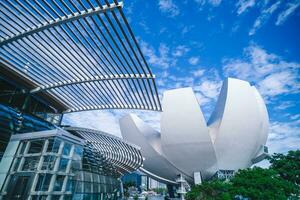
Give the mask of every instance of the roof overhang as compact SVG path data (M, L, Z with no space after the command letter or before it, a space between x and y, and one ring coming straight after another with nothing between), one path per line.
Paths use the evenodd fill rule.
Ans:
M161 111L161 107L154 77L143 55L135 37L123 12L123 3L115 0L111 1L106 0L102 3L98 1L68 1L56 0L54 1L12 1L0 2L0 53L1 71L4 64L3 70L10 71L13 80L18 81L27 86L28 92L48 97L52 101L65 112L74 112L99 109L137 109Z

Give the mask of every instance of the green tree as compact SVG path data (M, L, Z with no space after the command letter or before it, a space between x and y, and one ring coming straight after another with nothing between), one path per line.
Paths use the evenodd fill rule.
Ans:
M249 169L239 170L230 181L224 182L216 180L205 182L201 185L195 185L186 195L187 200L217 199L236 199L239 197L247 198L253 200L286 200L299 199L300 193L299 179L300 173L300 149L295 151L289 151L287 155L279 154L274 154L268 158L271 164L269 169L264 169L257 167Z
M297 151L290 151L286 154L288 155L280 154L275 154L268 158L268 159L271 164L270 168L278 172L278 173L282 178L291 182L295 184L300 185L300 150L295 150Z
M136 193L133 197L134 200L138 200L139 198L137 194Z
M229 191L231 186L229 183L222 181L216 180L212 180L214 181L204 182L203 184L192 187L191 191L188 192L185 197L188 200L227 200L231 199Z
M275 170L271 169L264 169L257 167L251 169L239 170L231 180L231 187L230 192L232 197L239 195L249 198L252 200L266 200L264 199L273 200L280 200L293 199L294 195L296 191L295 185L288 181L280 177Z

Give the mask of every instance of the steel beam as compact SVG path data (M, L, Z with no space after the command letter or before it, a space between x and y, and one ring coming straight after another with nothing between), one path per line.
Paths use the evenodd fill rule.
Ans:
M63 87L69 85L78 84L87 82L104 81L112 80L129 79L139 79L137 80L144 79L154 79L155 77L154 75L146 74L148 75L142 74L118 74L117 75L113 75L107 76L109 75L101 76L96 76L88 78L72 79L68 80L60 81L55 83L49 84L42 86L40 86L31 90L30 93L35 93L51 89L59 87Z

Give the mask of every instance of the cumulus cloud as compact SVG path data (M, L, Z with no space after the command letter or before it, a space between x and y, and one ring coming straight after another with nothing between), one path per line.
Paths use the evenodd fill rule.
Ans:
M69 125L73 126L93 129L103 131L118 137L122 137L119 125L119 119L127 114L131 113L135 114L145 121L146 123L151 124L151 126L157 130L160 130L160 112L145 111L131 110L97 110L93 111L89 111L70 113L64 115L63 121L62 125Z
M175 64L177 60L176 59L172 59L170 55L170 49L166 44L162 43L159 46L158 51L155 50L153 46L152 46L146 42L141 40L140 42L140 46L143 53L147 59L148 62L154 67L158 67L167 68L174 65Z
M97 111L85 111L84 113L80 112L65 114L63 120L63 124L68 125L86 128L94 129L103 131L112 134L116 136L121 137L120 131L118 123L118 119L115 114L114 112L105 110L101 110Z
M293 14L300 5L300 1L297 1L293 3L289 3L287 6L287 9L281 12L278 16L276 23L276 25L281 25L286 21L289 16Z
M264 96L266 100L270 100L279 95L284 94L299 93L300 89L299 71L300 65L299 63L284 61L280 56L270 53L266 52L266 50L256 45L251 45L244 49L244 57L236 59L225 59L223 68L225 76L230 76L254 82L260 93Z
M199 57L190 57L188 60L189 64L193 65L197 65L199 62Z
M178 6L171 0L159 0L158 4L159 6L160 11L165 14L166 14L170 17L174 17L180 14L180 12Z
M286 122L281 122L275 121L270 123L270 129L268 141L267 146L268 144L269 148L270 153L281 152L281 153L285 153L289 150L294 150L299 148L300 140L300 119L292 121Z
M237 10L237 14L239 15L243 13L255 5L255 0L239 0L236 4Z
M178 45L180 46L175 47L174 52L173 50L172 55L176 57L180 57L187 53L189 50L190 52L190 48L186 47L188 46L182 45Z

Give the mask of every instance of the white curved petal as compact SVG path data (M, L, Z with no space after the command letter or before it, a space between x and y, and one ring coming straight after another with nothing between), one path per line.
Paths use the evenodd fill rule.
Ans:
M163 110L161 121L161 128L162 148L167 159L180 169L188 174L192 177L194 172L199 172L200 170L204 179L208 178L215 173L217 166L216 167L217 162L215 153L206 123L196 98L191 88L183 88L179 89L165 91L162 102Z
M263 144L267 136L267 116L263 101L253 86L252 88L248 82L236 79L228 78L223 84L217 105L208 123L210 128L210 133L214 139L214 144L217 156L219 169L237 170L241 168L250 167L252 163L251 161L259 149L259 144Z
M146 124L138 117L132 114L130 114L120 119L120 126L122 135L124 139L136 144L141 147L141 153L145 159L143 165L143 167L147 173L147 171L152 172L148 175L156 174L154 178L161 177L160 181L168 183L165 179L170 180L169 183L175 180L178 174L185 174L179 170L168 161L164 156L162 152L161 147L160 134L155 130ZM187 176L187 180L192 178Z

